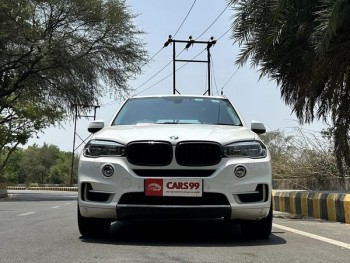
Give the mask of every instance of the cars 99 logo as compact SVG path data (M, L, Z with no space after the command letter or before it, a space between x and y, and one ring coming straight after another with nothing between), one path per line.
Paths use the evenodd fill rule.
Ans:
M200 183L196 182L167 182L166 184L166 188L169 189L180 189L185 190L189 189L194 190L199 189L200 185Z

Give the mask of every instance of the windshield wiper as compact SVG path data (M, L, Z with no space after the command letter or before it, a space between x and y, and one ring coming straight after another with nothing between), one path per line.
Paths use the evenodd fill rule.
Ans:
M233 124L227 123L216 123L213 125L220 125L233 126L242 126L240 125Z
M174 121L168 121L164 122L156 122L156 124L178 124L178 122Z

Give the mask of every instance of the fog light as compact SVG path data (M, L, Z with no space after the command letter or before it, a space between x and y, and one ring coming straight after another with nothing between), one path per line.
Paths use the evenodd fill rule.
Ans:
M114 173L114 169L112 165L106 164L108 165L104 165L102 169L102 174L106 177L111 177Z
M238 165L240 166L236 166L234 170L234 174L239 178L241 178L245 176L247 172L246 168L244 166Z

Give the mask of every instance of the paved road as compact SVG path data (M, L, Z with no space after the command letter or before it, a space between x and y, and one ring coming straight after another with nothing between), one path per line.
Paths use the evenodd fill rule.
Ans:
M83 239L78 232L76 220L76 193L68 192L52 192L10 191L11 199L0 201L0 263L15 262L102 262L233 262L350 262L350 225L310 219L292 218L284 214L276 213L274 220L273 234L269 240L248 240L241 236L238 225L214 221L172 222L161 222L115 223L112 227L110 237L103 239Z

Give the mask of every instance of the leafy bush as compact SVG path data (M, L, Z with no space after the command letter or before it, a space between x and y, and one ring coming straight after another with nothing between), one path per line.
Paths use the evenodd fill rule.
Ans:
M338 169L337 162L333 147L332 138L326 131L319 132L315 132L299 128L295 128L291 133L287 134L283 131L278 130L267 133L261 136L262 139L269 148L272 160L273 179L285 179L291 181L292 183L308 189L327 189L330 180L341 178L341 174ZM349 171L344 165L345 176L349 176Z

